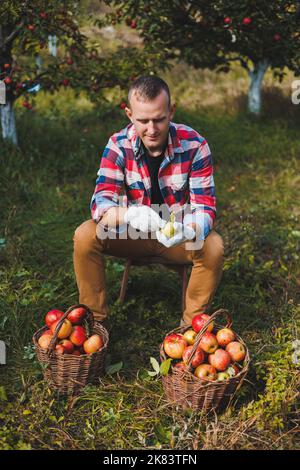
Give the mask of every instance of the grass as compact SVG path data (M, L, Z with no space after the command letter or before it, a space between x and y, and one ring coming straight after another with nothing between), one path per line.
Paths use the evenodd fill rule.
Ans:
M206 137L213 152L218 203L217 231L224 237L226 259L222 281L214 299L213 311L222 306L234 313L234 327L248 344L252 358L250 373L231 406L221 414L204 416L170 408L165 401L160 380L147 375L150 357L159 357L158 347L164 334L178 324L180 317L180 282L175 273L159 269L135 268L131 272L125 305L118 305L118 296L123 266L122 260L107 259L108 294L111 311L109 326L111 330L110 359L112 363L124 362L120 372L103 378L99 386L87 386L76 400L60 397L42 380L42 372L32 353L31 341L32 333L42 325L45 312L54 307L65 309L78 300L72 262L72 239L75 228L90 216L89 203L94 186L100 153L111 134L127 123L123 115L113 102L95 110L83 96L77 101L69 91L52 97L39 94L35 112L29 113L19 109L17 115L20 149L1 144L0 202L0 336L8 346L8 364L0 368L0 449L168 449L299 449L297 440L299 371L293 361L292 343L297 337L299 329L299 223L299 159L300 151L298 110L291 109L283 90L270 88L265 94L266 106L262 119L252 119L243 110L243 90L238 97L232 96L234 74L221 82L210 74L215 83L215 95L225 99L212 103L198 102L195 108L182 98L183 89L174 85L174 94L179 106L174 122L183 122L195 128ZM191 78L184 81L184 94L191 99L196 76L191 70ZM200 94L205 75L200 72L199 89Z

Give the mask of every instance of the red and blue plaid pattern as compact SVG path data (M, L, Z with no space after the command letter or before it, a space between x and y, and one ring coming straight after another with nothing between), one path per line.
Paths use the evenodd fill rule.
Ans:
M216 213L216 203L211 152L205 139L193 129L187 126L170 122L168 144L166 149L165 156L159 170L158 177L160 189L165 203L171 211L177 213L184 210L188 205L190 214L185 215L184 224L195 220L202 228L203 238L207 236L213 225ZM111 137L103 153L96 181L96 186L90 205L92 217L97 223L109 208L120 205L120 196L124 190L122 205L141 204L151 206L151 181L148 169L143 158L143 147L132 123Z

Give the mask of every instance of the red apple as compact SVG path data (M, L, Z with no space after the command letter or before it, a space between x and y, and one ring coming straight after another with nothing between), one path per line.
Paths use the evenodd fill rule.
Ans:
M187 366L185 362L182 361L177 363L172 367L174 367L179 370L182 371L186 371L188 370Z
M64 354L65 352L65 350L63 346L59 344L57 344L55 348L56 353L60 354Z
M82 326L74 326L73 330L69 338L75 346L80 346L85 342L87 338L86 331Z
M9 85L14 81L10 78L12 77L5 77L7 78L3 78L5 79L3 80L6 85Z
M230 24L231 22L231 18L229 17L225 17L224 20L224 24Z
M224 347L235 339L235 335L233 331L231 329L227 328L223 328L216 333L216 337L218 342L220 346Z
M201 329L202 329L205 324L210 318L210 316L206 314L202 313L204 314L199 314L193 317L192 322L192 327L197 334ZM211 332L213 329L213 322L212 322L207 329L208 332Z
M62 83L64 86L68 86L70 84L70 80L68 79L64 79L62 82Z
M211 365L207 364L202 364L198 366L195 371L194 374L197 378L210 381L213 381L217 379L217 372L215 368Z
M72 354L74 350L74 346L72 342L71 341L67 339L63 339L59 344L64 348L65 353L70 354Z
M72 65L73 64L73 60L70 58L69 57L66 61L66 62L68 65Z
M182 356L184 350L187 346L187 342L181 334L171 333L173 334L168 335L164 340L163 346L165 351L168 356L174 359L180 359Z
M195 341L197 334L193 329L188 329L183 335L183 336L186 340L189 345L193 345Z
M67 315L68 320L70 320L73 325L80 324L81 324L87 312L85 308L81 307L77 307L79 308L75 308Z
M125 102L123 102L120 104L120 108L122 109L125 109L127 105Z
M4 65L4 69L6 69L10 68L10 64L9 63L5 63Z
M137 27L137 22L134 20L133 20L130 25L131 28L134 29Z
M33 31L34 31L35 27L36 26L31 24L27 26L28 30Z
M213 352L215 353L209 355L208 358L209 363L213 366L219 371L225 371L228 367L231 361L231 358L228 352L220 348Z
M47 13L43 11L41 13L40 11L40 16L43 20L44 19L47 17Z
M50 328L53 323L58 320L63 316L64 312L61 311L56 309L53 309L48 312L45 317L45 321L46 325ZM23 105L25 107L28 107L29 102L24 102ZM26 103L26 106L25 105Z
M275 41L279 41L281 39L281 35L279 33L275 33L273 37L273 38Z
M209 332L205 332L199 344L200 347L206 352L210 354L214 353L218 348L218 343L217 339L215 335Z
M57 337L60 339L63 339L69 337L72 332L72 325L70 321L66 319L65 319L59 330ZM53 323L52 323L50 328L54 335L54 333L55 329L59 322L59 320L58 320Z
M236 361L238 362L242 361L245 357L246 353L246 351L244 347L241 343L237 341L233 341L226 346L226 350L230 356L232 361Z
M198 347L195 352L194 356L191 362L191 366L194 368L196 368L201 364L204 362L205 356L204 352L203 351L200 347ZM182 356L183 361L184 361L186 364L190 356L193 346L191 345L184 349Z
M85 353L87 354L91 354L99 350L103 347L103 341L101 337L99 335L95 334L94 334L83 343L83 348Z
M243 24L246 25L247 25L251 24L252 20L251 18L247 17L246 16L243 20Z

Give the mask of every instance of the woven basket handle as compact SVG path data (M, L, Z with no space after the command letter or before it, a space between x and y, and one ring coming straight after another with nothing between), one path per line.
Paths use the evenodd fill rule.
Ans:
M53 352L55 348L56 342L58 337L58 333L64 321L67 317L68 315L73 309L81 307L85 308L87 312L85 317L84 320L86 320L88 325L89 332L90 334L93 330L94 326L94 318L93 314L87 305L83 304L76 304L68 308L68 309L61 318L56 326L48 348L48 355L50 356Z
M187 364L187 369L190 370L190 365L193 358L201 340L204 334L207 330L209 326L215 319L216 318L221 315L225 315L227 318L227 323L225 327L223 328L231 328L232 324L232 317L229 311L225 309L219 309L211 315L209 320L205 323L201 330L198 333L196 337L194 345L188 360L186 364Z

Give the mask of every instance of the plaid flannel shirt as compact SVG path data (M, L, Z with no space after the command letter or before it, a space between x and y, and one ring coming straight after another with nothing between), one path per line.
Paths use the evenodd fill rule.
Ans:
M164 158L159 169L158 178L160 189L165 203L170 211L176 213L188 209L183 218L183 223L196 222L201 226L201 234L199 239L204 239L212 229L216 213L216 204L212 157L209 147L205 139L193 129L187 126L170 122L168 140ZM90 203L91 214L94 221L98 222L107 210L115 206L121 205L126 206L134 204L151 206L151 180L147 166L143 157L143 147L133 124L129 124L125 128L111 136L103 153L97 177L95 190ZM122 203L120 205L120 194L124 191Z

